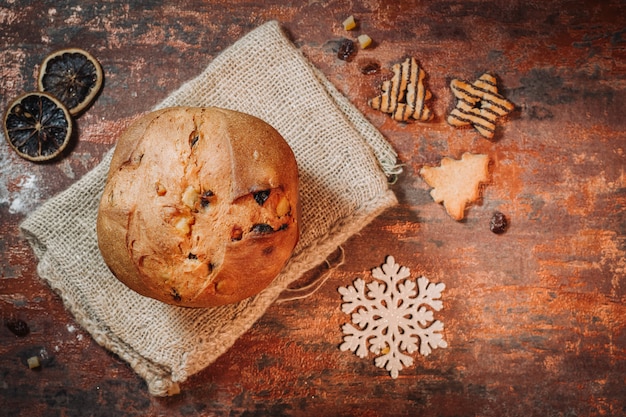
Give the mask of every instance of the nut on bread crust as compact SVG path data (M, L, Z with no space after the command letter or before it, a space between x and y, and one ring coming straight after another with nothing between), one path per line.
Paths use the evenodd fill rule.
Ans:
M299 236L298 170L293 152L278 132L262 120L246 114L218 108L173 107L145 114L136 120L119 138L100 203L97 222L98 244L104 260L116 277L134 291L169 304L190 307L208 307L237 302L260 292L277 276L291 255Z

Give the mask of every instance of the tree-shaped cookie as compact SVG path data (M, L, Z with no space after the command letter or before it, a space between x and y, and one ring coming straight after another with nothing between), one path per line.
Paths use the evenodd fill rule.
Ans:
M424 81L426 74L414 58L408 58L402 63L393 65L392 70L394 74L391 80L384 81L381 88L381 95L375 97L369 101L369 105L374 109L391 114L394 120L401 121L406 121L410 118L425 122L431 120L433 115L430 109L426 106L425 102L431 98L431 93L425 86Z
M487 155L464 153L459 161L448 157L442 159L439 167L424 166L419 173L429 186L433 187L430 193L435 202L442 203L450 216L457 221L464 219L466 206L476 201L480 196L480 184L488 181L488 172L489 159Z

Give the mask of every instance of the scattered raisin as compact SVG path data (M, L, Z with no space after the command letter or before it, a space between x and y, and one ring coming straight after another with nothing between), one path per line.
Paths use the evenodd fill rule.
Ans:
M6 323L7 328L14 334L19 337L23 337L29 334L30 330L28 324L24 321L20 319L12 318L14 319L9 319Z
M256 202L261 206L262 206L269 197L270 195L270 190L263 190L261 191L255 192L254 191L253 196Z
M508 224L507 220L504 214L500 212L495 212L492 217L490 221L490 229L493 233L500 234L505 232L507 228Z
M345 61L349 61L354 53L355 53L356 49L354 42L349 39L345 38L340 42L337 54L338 58Z
M268 234L274 232L273 228L268 224L259 223L261 224L256 224L252 226L251 231L256 233L263 234Z
M240 226L234 226L231 232L231 241L238 241L242 239L243 232Z
M200 202L202 207L205 208L209 206L210 204L210 198L214 196L214 193L210 190L206 190L208 191L203 192L201 196L200 197Z
M198 259L197 255L192 253L189 253L188 255L188 259L193 260L194 260Z
M376 62L372 61L370 61L362 64L360 68L360 72L365 75L370 75L378 73L380 70L380 64Z

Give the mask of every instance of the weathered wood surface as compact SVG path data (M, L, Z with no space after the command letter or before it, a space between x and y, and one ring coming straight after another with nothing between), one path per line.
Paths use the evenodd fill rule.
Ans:
M50 51L71 45L88 49L103 63L106 84L94 105L77 120L78 139L66 157L50 164L33 164L20 159L4 143L0 144L0 310L3 321L19 317L30 326L30 334L18 338L3 324L0 330L0 416L213 416L290 415L381 416L404 415L473 416L626 416L626 115L626 3L618 1L521 1L341 2L207 2L198 0L133 2L74 0L59 3L13 0L0 4L0 100L3 110L13 97L34 89L38 64ZM16 227L26 214L92 169L129 121L201 71L221 51L250 30L272 18L281 21L294 42L394 145L405 168L393 188L401 202L343 245L345 260L320 290L308 299L277 304L215 364L186 381L179 396L164 399L150 397L143 382L124 361L102 349L79 327L54 293L37 277L35 257ZM395 380L373 364L373 356L364 359L340 350L342 324L350 319L341 311L338 290L382 263L388 254L418 274L446 284L443 310L435 315L444 323L448 347L420 357ZM459 157L465 151L488 153L493 161L491 182L484 190L481 203L470 208L463 222L454 222L431 198L417 171L445 156ZM473 80L487 70L498 77L500 91L518 107L491 142L472 131L451 129L444 119L454 103L448 84L454 78ZM431 124L401 124L366 106L393 64L408 56L415 56L427 72L435 119ZM361 32L371 35L376 46L358 53L350 63L338 60L334 51L341 37L354 37ZM504 235L489 232L489 218L496 209L505 213L512 223ZM359 31L346 34L340 22L351 13L359 20ZM34 354L44 358L40 370L28 370L25 360ZM359 69L373 61L384 69L375 75L363 75Z

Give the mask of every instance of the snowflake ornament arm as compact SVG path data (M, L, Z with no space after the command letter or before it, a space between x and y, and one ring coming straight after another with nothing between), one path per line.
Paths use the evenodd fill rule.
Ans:
M426 356L438 347L444 348L448 346L442 336L443 323L433 319L433 310L437 311L442 310L441 293L445 288L444 283L434 284L424 277L420 277L417 282L410 280L410 270L396 263L392 256L388 256L384 264L372 270L372 277L380 282L374 281L367 284L360 278L355 280L352 286L338 288L344 302L341 307L344 313L351 314L352 324L347 323L342 326L344 340L340 347L342 351L351 351L361 358L367 357L368 351L380 356L375 359L375 365L388 370L393 378L397 378L400 370L413 364L413 358L409 355L419 350L420 354Z
M443 303L440 299L441 293L445 288L445 284L441 283L436 284L430 283L428 279L424 277L420 277L417 281L419 290L416 299L418 301L418 304L425 304L429 305L432 309L436 311L440 311L443 307ZM423 325L426 323L422 323Z

